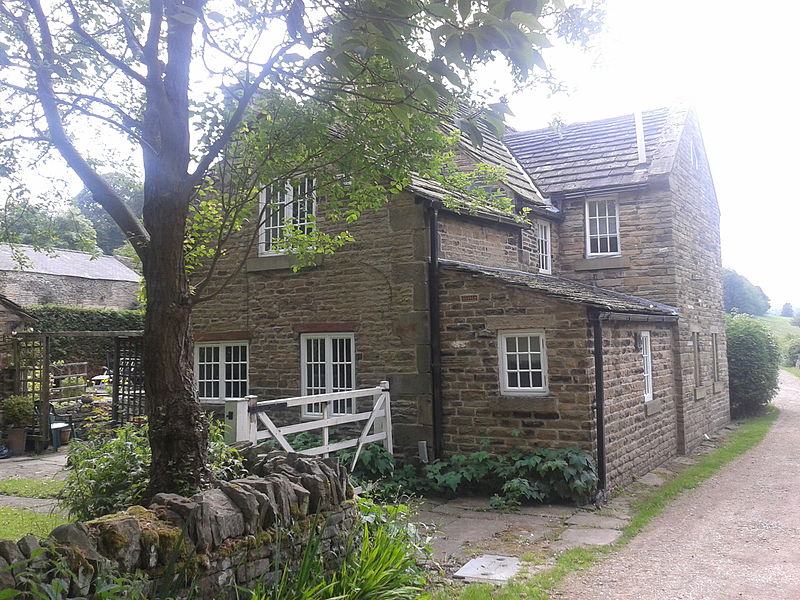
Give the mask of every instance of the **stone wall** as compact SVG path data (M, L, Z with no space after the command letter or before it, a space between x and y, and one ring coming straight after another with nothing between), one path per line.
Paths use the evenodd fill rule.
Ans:
M531 224L525 226L502 223L463 214L453 214L441 212L439 218L440 252L441 258L486 266L539 273L539 263L536 220L531 218ZM557 224L551 223L551 258L553 262L553 273L556 273L557 254L558 250L556 234Z
M626 484L634 477L645 474L677 453L677 413L673 348L675 327L663 324L642 324L611 321L603 324L604 379L605 389L605 422L607 485L613 487ZM650 331L653 384L653 398L645 404L642 354L638 342L641 331Z
M677 305L681 310L679 333L680 375L681 386L679 410L682 449L688 451L701 442L704 434L716 430L730 420L730 412L722 282L722 273L719 224L720 214L709 166L703 150L702 140L696 118L691 114L678 146L675 163L670 178L670 186L673 191L673 214L676 258L676 276L679 284ZM694 349L692 333L699 334L701 379L697 382L694 373ZM713 374L712 334L717 334L719 342L719 377L715 382ZM691 145L694 144L699 161L695 169L691 159Z
M0 303L0 336L10 334L14 332L23 330L28 321L16 312L10 309L4 305Z
M447 453L463 453L478 449L482 440L489 440L493 451L498 452L514 447L550 447L561 448L574 445L595 454L595 430L591 406L594 396L594 362L586 309L580 305L558 301L545 295L507 285L479 276L444 268L442 272L442 353L444 428L444 445ZM547 349L549 392L545 395L501 396L498 349L498 331L526 329L544 329Z
M628 191L610 194L618 203L620 242L620 256L586 258L585 215L585 198L574 198L563 200L564 222L554 228L554 236L558 237L559 251L558 270L553 272L566 278L593 284L605 288L646 298L674 306L678 301L675 260L676 252L672 228L672 194L665 184L657 184L645 190Z
M258 475L226 483L188 498L171 494L158 494L149 508L132 507L126 511L87 522L59 526L49 535L55 549L63 557L75 576L68 581L69 597L85 596L93 592L95 575L102 564L120 573L143 572L151 589L169 584L171 596L178 596L190 585L196 586L198 598L237 598L235 586L252 587L262 579L269 581L285 567L291 569L297 564L312 536L317 539L326 567L335 568L358 533L359 512L345 470L334 461L274 452L263 457L252 467ZM34 551L42 545L32 535L18 541L0 540L0 589L20 587L19 569L5 570L8 566L34 557L27 568L42 572L47 569L46 555L35 556ZM175 577L165 582L171 567Z
M0 293L22 306L33 306L49 304L87 308L132 309L138 307L139 282L103 280L16 271L0 271Z

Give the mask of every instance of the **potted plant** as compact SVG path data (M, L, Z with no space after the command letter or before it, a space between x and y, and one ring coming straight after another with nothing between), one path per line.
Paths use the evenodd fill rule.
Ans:
M25 450L27 429L32 423L35 416L34 401L30 398L18 395L14 395L7 398L3 403L3 410L7 429L8 445L14 455L19 455L23 454Z

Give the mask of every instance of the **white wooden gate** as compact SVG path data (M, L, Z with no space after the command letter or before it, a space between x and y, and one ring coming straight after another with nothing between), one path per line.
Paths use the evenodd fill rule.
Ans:
M322 445L296 452L303 454L328 456L332 452L348 448L357 447L351 467L351 471L356 464L364 443L381 442L389 453L393 453L390 394L388 381L381 381L379 387L262 401L257 401L256 395L238 399L225 399L226 441L230 442L249 441L255 443L272 437L286 452L295 452L286 436L308 431L322 430ZM289 407L303 407L315 404L321 405L322 417L280 427L276 426L267 413L270 407L282 405ZM372 410L350 414L333 414L333 403L338 400L353 399L352 405L358 409L358 398L372 398ZM366 421L358 437L330 442L330 429L338 426Z

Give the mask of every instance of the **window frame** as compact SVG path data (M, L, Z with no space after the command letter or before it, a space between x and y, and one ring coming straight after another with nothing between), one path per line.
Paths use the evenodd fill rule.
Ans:
M596 197L586 197L584 204L584 221L585 247L586 257L606 257L619 256L622 254L619 213L619 203L617 198L613 196L598 196ZM590 232L590 219L599 217L590 217L589 203L600 203L598 202L613 203L614 209L614 217L616 225L616 230L615 234L617 245L617 250L613 252L591 252L591 245L592 235ZM611 239L609 234L598 234L593 235L599 240L601 235ZM606 219L610 216L607 214Z
M700 342L700 332L698 331L691 332L693 351L693 364L694 386L696 388L702 387L703 381Z
M653 400L653 390L654 392L652 365L652 343L650 331L642 331L639 333L640 343L640 353L642 358L644 393L644 402L646 403Z
M323 333L304 333L300 335L300 381L301 385L300 396L310 395L308 391L307 360L307 341L311 339L323 339L325 343L325 384L326 391L321 393L333 393L333 384L332 340L337 339L348 339L350 343L351 356L350 367L350 374L352 385L351 389L356 389L356 355L355 334L351 332L327 332ZM302 418L317 419L322 418L322 413L309 410L313 405L304 405L302 409ZM355 399L348 399L350 404L350 410L340 412L333 409L329 412L329 416L342 416L356 413ZM348 403L346 399L340 402Z
M548 274L552 274L552 230L550 222L537 222L536 238L539 261L539 273ZM543 232L546 232L545 238L541 237Z
M225 347L244 347L246 351L246 358L244 362L240 361L230 364L244 364L246 371L245 379L230 380L245 383L246 391L245 398L250 392L250 355L249 340L227 340L221 341L196 342L194 348L194 365L195 383L200 403L224 403L228 397L225 393L226 389L226 369L227 363L225 355ZM219 348L219 356L217 360L219 372L217 380L219 387L218 397L200 396L200 354L202 348ZM212 381L210 378L202 381Z
M268 213L266 208L268 189L270 194L276 186L270 186L259 191L259 213L261 217L259 225L258 256L278 256L285 254L286 250L279 250L267 249L268 230L276 229L282 231L288 222L294 218L294 207L299 205L300 200L310 201L311 210L306 212L305 221L296 224L305 227L307 232L315 227L318 205L316 191L316 178L310 177L303 177L285 182L283 189L286 198L284 204L280 209L283 218L278 225L271 225L272 212ZM296 185L305 184L311 181L311 191L310 198L304 197L294 199L294 193Z
M712 357L712 374L714 383L721 381L719 347L719 335L716 331L711 333Z
M549 393L549 385L546 338L544 329L525 329L523 330L508 330L498 331L497 344L500 381L500 395L505 396L541 396ZM509 387L508 382L507 355L507 347L506 340L511 337L538 337L539 341L540 367L542 378L542 387Z

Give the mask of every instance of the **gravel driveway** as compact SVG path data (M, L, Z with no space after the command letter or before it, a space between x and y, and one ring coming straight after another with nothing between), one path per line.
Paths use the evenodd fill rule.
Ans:
M552 597L566 600L629 599L654 600L745 599L756 600L800 599L800 378L781 372L781 391L775 401L782 413L763 443L732 462L698 488L686 492L623 549L595 566L582 576L574 576Z

